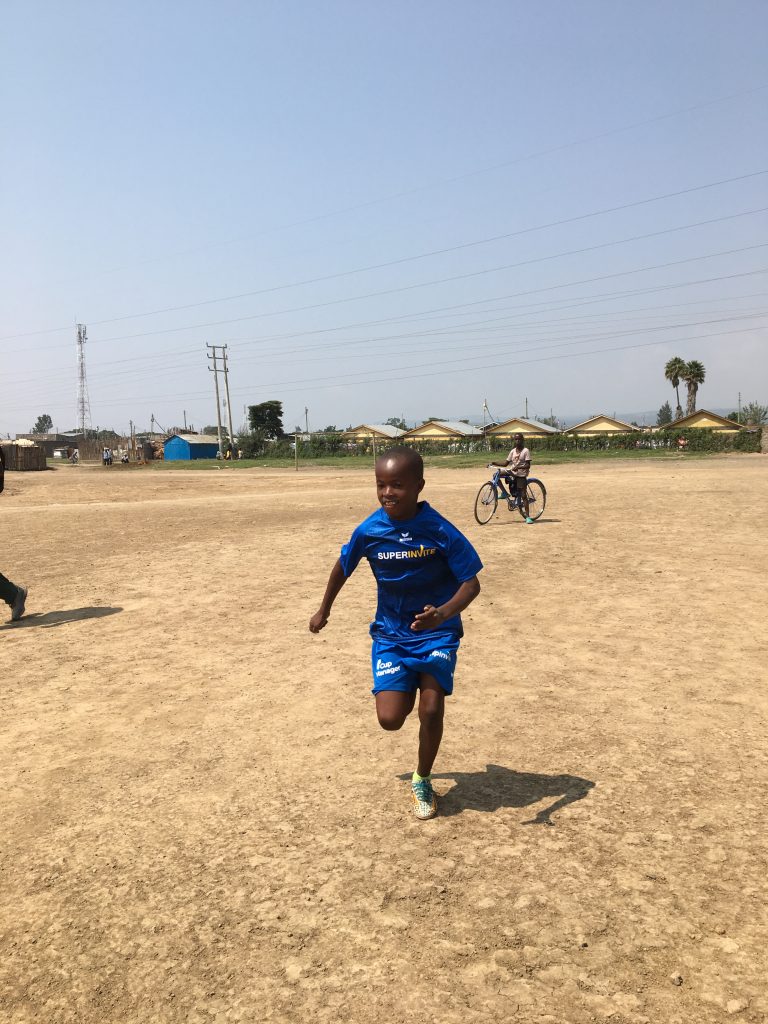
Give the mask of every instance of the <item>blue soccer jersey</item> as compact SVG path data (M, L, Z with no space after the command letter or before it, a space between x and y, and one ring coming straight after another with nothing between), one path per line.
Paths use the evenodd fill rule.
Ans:
M454 596L460 584L474 577L483 567L479 557L463 534L424 501L420 503L417 514L409 520L393 520L380 508L355 529L349 542L342 547L340 561L345 576L349 577L363 557L368 559L378 586L378 602L375 619L371 624L371 636L410 639L435 633L451 633L459 637L463 635L461 616L457 615L440 623L438 629L416 632L409 629L417 613L421 613L426 605L440 606Z

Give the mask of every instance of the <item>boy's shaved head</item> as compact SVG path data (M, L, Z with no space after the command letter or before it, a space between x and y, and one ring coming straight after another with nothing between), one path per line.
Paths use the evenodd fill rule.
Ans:
M424 471L423 460L419 452L409 446L397 445L386 450L376 459L376 466L388 463L397 464L406 468L408 472L412 473L416 479L423 479Z

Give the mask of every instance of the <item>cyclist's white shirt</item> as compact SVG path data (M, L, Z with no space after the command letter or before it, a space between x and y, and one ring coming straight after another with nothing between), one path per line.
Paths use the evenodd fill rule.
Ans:
M513 475L524 477L527 475L526 463L530 463L531 459L530 453L526 446L520 452L514 447L510 452L507 460L508 462L507 471Z

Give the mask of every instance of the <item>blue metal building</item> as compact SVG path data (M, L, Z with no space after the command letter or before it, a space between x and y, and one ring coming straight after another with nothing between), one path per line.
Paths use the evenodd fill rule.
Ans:
M219 449L217 437L209 435L181 434L174 434L164 441L164 460L169 461L186 461L194 459L208 459L215 458Z

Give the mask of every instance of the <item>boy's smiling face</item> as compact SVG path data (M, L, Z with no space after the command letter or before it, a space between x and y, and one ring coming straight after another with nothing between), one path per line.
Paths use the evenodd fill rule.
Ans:
M377 496L382 507L389 517L396 520L406 520L415 516L418 510L418 497L425 484L424 480L407 458L395 456L385 457L377 461L375 469L376 475Z

